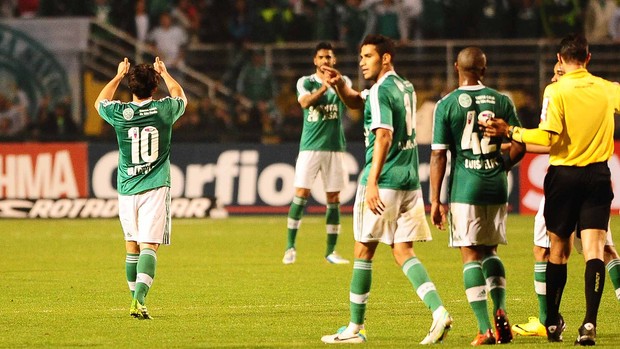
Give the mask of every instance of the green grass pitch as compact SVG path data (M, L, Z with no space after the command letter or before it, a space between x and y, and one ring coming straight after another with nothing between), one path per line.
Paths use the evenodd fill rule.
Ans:
M348 294L352 266L330 265L323 258L325 246L324 220L323 216L305 216L298 238L298 257L296 265L281 265L285 242L286 216L262 216L258 217L234 217L223 220L173 219L172 245L159 249L156 279L146 301L154 321L139 321L128 316L130 301L124 274L124 246L118 220L0 220L0 348L63 347L130 348L297 347L301 348L324 347L319 338L348 323ZM372 289L367 312L368 348L402 348L416 346L430 326L431 316L391 257L388 246L380 245L375 258ZM447 348L467 348L476 331L475 319L464 296L459 251L447 247L447 234L433 229L434 241L415 245L416 252L426 267L454 321L454 326L443 345ZM532 216L510 215L508 225L509 245L499 247L507 271L508 314L512 323L523 322L538 311L533 289ZM569 278L562 305L562 312L568 324L564 343L548 344L545 338L516 336L513 346L532 348L545 347L571 347L584 313L583 279L584 264L581 256L575 253L569 264ZM618 324L620 306L607 279L599 317L597 347L620 348L620 328ZM344 215L338 250L345 257L352 258L352 216ZM620 231L620 216L612 219L612 231Z

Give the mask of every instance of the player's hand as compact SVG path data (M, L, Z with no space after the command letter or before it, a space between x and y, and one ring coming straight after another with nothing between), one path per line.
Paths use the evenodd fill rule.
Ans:
M344 83L341 73L337 70L331 67L327 66L321 66L320 69L326 77L326 83L331 86L334 87L338 86L339 84Z
M491 137L501 137L508 136L509 125L502 119L496 118L492 118L494 119L482 120L478 121L478 123L484 132L484 136Z
M371 211L376 215L381 215L385 209L385 205L382 201L379 195L379 188L375 185L367 185L366 190L365 196L365 200L366 204Z
M159 59L159 57L156 57L153 65L154 69L157 73L161 75L162 73L167 72L166 66L165 66L164 62Z
M433 202L435 203L431 203L431 210L430 214L432 222L434 226L441 230L445 230L446 214L446 209L443 204L442 206L440 203Z
M128 73L130 66L130 64L127 57L125 57L124 60L119 63L117 70L117 76L123 77Z

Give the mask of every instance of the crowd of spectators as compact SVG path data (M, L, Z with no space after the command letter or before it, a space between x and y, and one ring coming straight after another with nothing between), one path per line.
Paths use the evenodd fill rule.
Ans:
M608 39L620 40L620 12L617 0L368 0L235 0L229 1L201 0L0 0L0 15L4 17L65 16L94 16L140 37L144 37L145 29L153 29L159 22L161 13L168 13L187 32L189 40L206 43L240 42L245 41L268 43L283 41L313 41L324 40L357 43L368 32L380 33L399 40L455 38L517 38L562 37L571 32L584 32L590 42ZM138 21L140 14L147 14Z
M73 116L71 112L71 103L67 100L63 100L52 102L48 96L42 97L36 109L36 114L30 114L26 99L19 95L15 95L10 91L3 90L0 94L0 140L14 141L21 141L25 140L34 141L70 141L82 139L83 132Z
M179 138L192 141L296 142L301 130L301 110L296 100L294 83L299 76L291 76L280 82L265 63L263 52L243 49L246 43L264 43L318 41L341 42L351 52L355 52L361 39L368 33L379 33L390 37L401 43L410 43L419 40L485 38L559 38L570 32L583 32L591 42L620 41L620 0L310 0L31 0L0 0L0 16L25 18L59 16L89 16L123 30L135 37L140 45L148 45L162 57L175 77L182 81L186 45L194 43L216 44L235 43L229 68L221 78L222 84L253 102L249 108L237 103L226 106L204 97L188 105L187 114L177 125ZM40 129L51 130L43 134L79 134L79 127L64 116L71 111L66 102L59 102L52 106L42 100L39 115L29 118L22 116L24 109L17 100L0 96L0 137L11 137L26 132L38 139L42 138ZM539 103L526 94L524 109ZM359 119L354 113L347 124L353 130ZM431 91L430 98L441 97L439 91ZM352 138L360 132L350 132ZM421 98L419 108L426 100Z

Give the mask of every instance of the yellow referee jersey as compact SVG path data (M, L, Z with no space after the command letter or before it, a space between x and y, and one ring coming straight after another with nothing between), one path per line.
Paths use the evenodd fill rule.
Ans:
M579 69L563 75L562 79L547 86L544 93L544 97L539 128L559 135L559 139L550 146L550 165L561 166L585 166L593 163L607 161L612 155L614 148L614 112L620 109L620 86L604 79L592 75L585 69Z

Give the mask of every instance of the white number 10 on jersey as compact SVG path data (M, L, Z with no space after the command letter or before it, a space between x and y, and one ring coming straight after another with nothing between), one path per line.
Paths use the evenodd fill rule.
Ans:
M154 161L158 158L159 137L158 130L152 126L147 126L140 131L139 127L133 127L128 130L128 136L131 141L131 157L132 163L137 164L144 162L150 163Z

